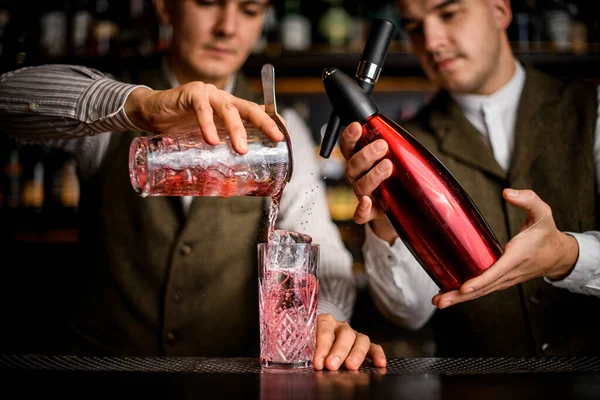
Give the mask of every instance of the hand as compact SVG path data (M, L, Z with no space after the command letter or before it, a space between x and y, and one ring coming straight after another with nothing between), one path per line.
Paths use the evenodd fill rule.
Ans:
M373 360L375 366L380 367L386 367L386 358L381 346L371 343L369 337L352 329L348 323L335 320L330 314L320 314L317 318L317 327L316 348L313 363L315 370L321 370L324 368L331 370L337 370L343 363L348 370L357 370L367 356Z
M386 154L388 150L387 142L383 140L377 140L355 153L355 146L361 136L362 128L358 122L353 122L344 129L340 143L340 150L347 161L346 168L346 176L354 191L359 201L353 217L354 221L358 224L370 222L374 232L380 237L392 244L398 236L382 210L374 205L371 196L373 191L386 179L392 174L392 164L390 160L386 159L381 160Z
M575 238L558 230L553 219L551 208L544 202L532 190L521 190L505 189L502 194L508 202L525 210L528 214L528 218L518 234L505 245L505 252L498 261L481 275L466 282L459 289L445 293L440 293L433 297L432 303L440 309L451 305L480 297L494 291L505 289L511 286L534 278L543 276L553 279L561 279L568 275L577 261L579 249Z
M224 126L231 138L232 146L236 152L244 155L247 151L247 143L246 132L242 120L250 121L270 139L274 141L282 141L283 137L275 122L258 104L238 98L223 90L219 90L213 85L196 81L188 83L172 89L161 91L144 88L137 88L129 95L125 104L125 112L132 122L141 129L149 132L170 134L177 133L200 132L207 143L214 145L219 144L217 125Z

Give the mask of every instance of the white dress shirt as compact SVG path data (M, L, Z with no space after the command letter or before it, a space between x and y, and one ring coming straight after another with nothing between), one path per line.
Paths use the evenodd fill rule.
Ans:
M385 314L400 325L412 329L417 329L426 323L435 311L435 307L431 303L431 298L440 290L422 268L401 240L397 240L391 246L373 233L366 223L366 238L363 248L365 262L372 294ZM516 70L510 81L496 92L488 96L456 94L452 95L466 117L490 145L497 163L506 171L509 165L514 145L515 128L518 104L525 81L525 70L515 59ZM592 231L583 233L564 232L576 237L579 247L579 256L573 270L564 280L552 281L545 279L549 284L581 294L600 296L600 231ZM598 90L599 107L596 127L594 153L597 187L600 188L600 86Z

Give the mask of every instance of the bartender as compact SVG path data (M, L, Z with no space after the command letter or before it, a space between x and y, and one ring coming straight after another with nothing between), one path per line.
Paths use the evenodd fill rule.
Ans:
M239 71L260 35L269 1L229 1L155 0L155 8L161 23L173 26L172 46L159 65L145 65L135 85L117 82L97 71L77 66L51 65L23 69L3 75L0 84L1 107L0 124L3 131L21 140L35 140L72 152L78 161L81 180L82 253L81 268L74 280L74 317L69 325L67 342L71 353L82 355L256 356L258 352L258 316L256 246L265 229L266 199L257 197L221 198L197 197L192 198L140 197L132 190L127 172L129 144L141 131L162 132L186 124L197 126L199 120L206 140L210 143L214 132L213 111L228 126L235 151L242 153L248 150L240 117L254 121L272 140L282 140L281 134L256 102L260 102ZM306 233L320 246L321 252L317 341L313 366L318 369L358 368L368 356L379 366L386 366L383 350L348 325L355 299L350 255L330 217L309 130L299 116L288 109L282 112L294 144L295 165L293 178L283 192L276 228Z
M600 219L598 212L600 181L600 130L597 86L556 79L515 58L506 32L513 16L509 0L398 0L397 5L405 32L426 75L439 89L431 101L404 127L439 158L462 184L504 247L504 255L483 274L464 283L459 290L442 293L413 257L370 196L380 183L392 173L391 161L384 159L388 145L382 140L376 141L355 154L353 150L362 130L358 123L350 124L342 134L341 152L348 161L347 176L359 198L354 220L365 225L366 239L363 249L373 295L382 313L401 326L418 329L431 320L439 356L583 356L600 354L600 319L595 317L600 309Z

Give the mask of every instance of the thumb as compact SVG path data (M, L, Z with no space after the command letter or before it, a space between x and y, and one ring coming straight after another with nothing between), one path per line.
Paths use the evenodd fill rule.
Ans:
M509 188L503 190L503 196L509 203L525 210L530 218L535 221L552 215L550 206L543 201L541 199L533 190L517 190Z

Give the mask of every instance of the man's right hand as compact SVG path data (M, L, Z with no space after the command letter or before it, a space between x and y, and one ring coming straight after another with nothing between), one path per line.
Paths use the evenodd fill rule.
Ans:
M385 216L384 212L373 203L371 196L374 190L386 179L392 174L392 162L387 159L382 159L388 151L388 144L381 139L371 143L355 153L355 146L361 136L362 128L358 122L354 122L345 128L341 136L340 147L342 154L347 161L346 168L346 176L353 188L354 192L359 200L353 219L358 224L370 223L373 230L378 236L392 244L399 237Z
M231 138L232 146L239 153L244 155L247 151L247 139L243 121L249 121L263 132L270 139L274 141L282 141L284 137L273 120L260 105L234 96L226 91L218 89L213 85L197 81L188 83L172 89L162 91L149 89L141 87L136 89L129 95L125 104L125 111L129 119L142 130L154 133L163 133L167 134L197 132L202 135L207 143L214 145L220 144L216 126L224 126Z

